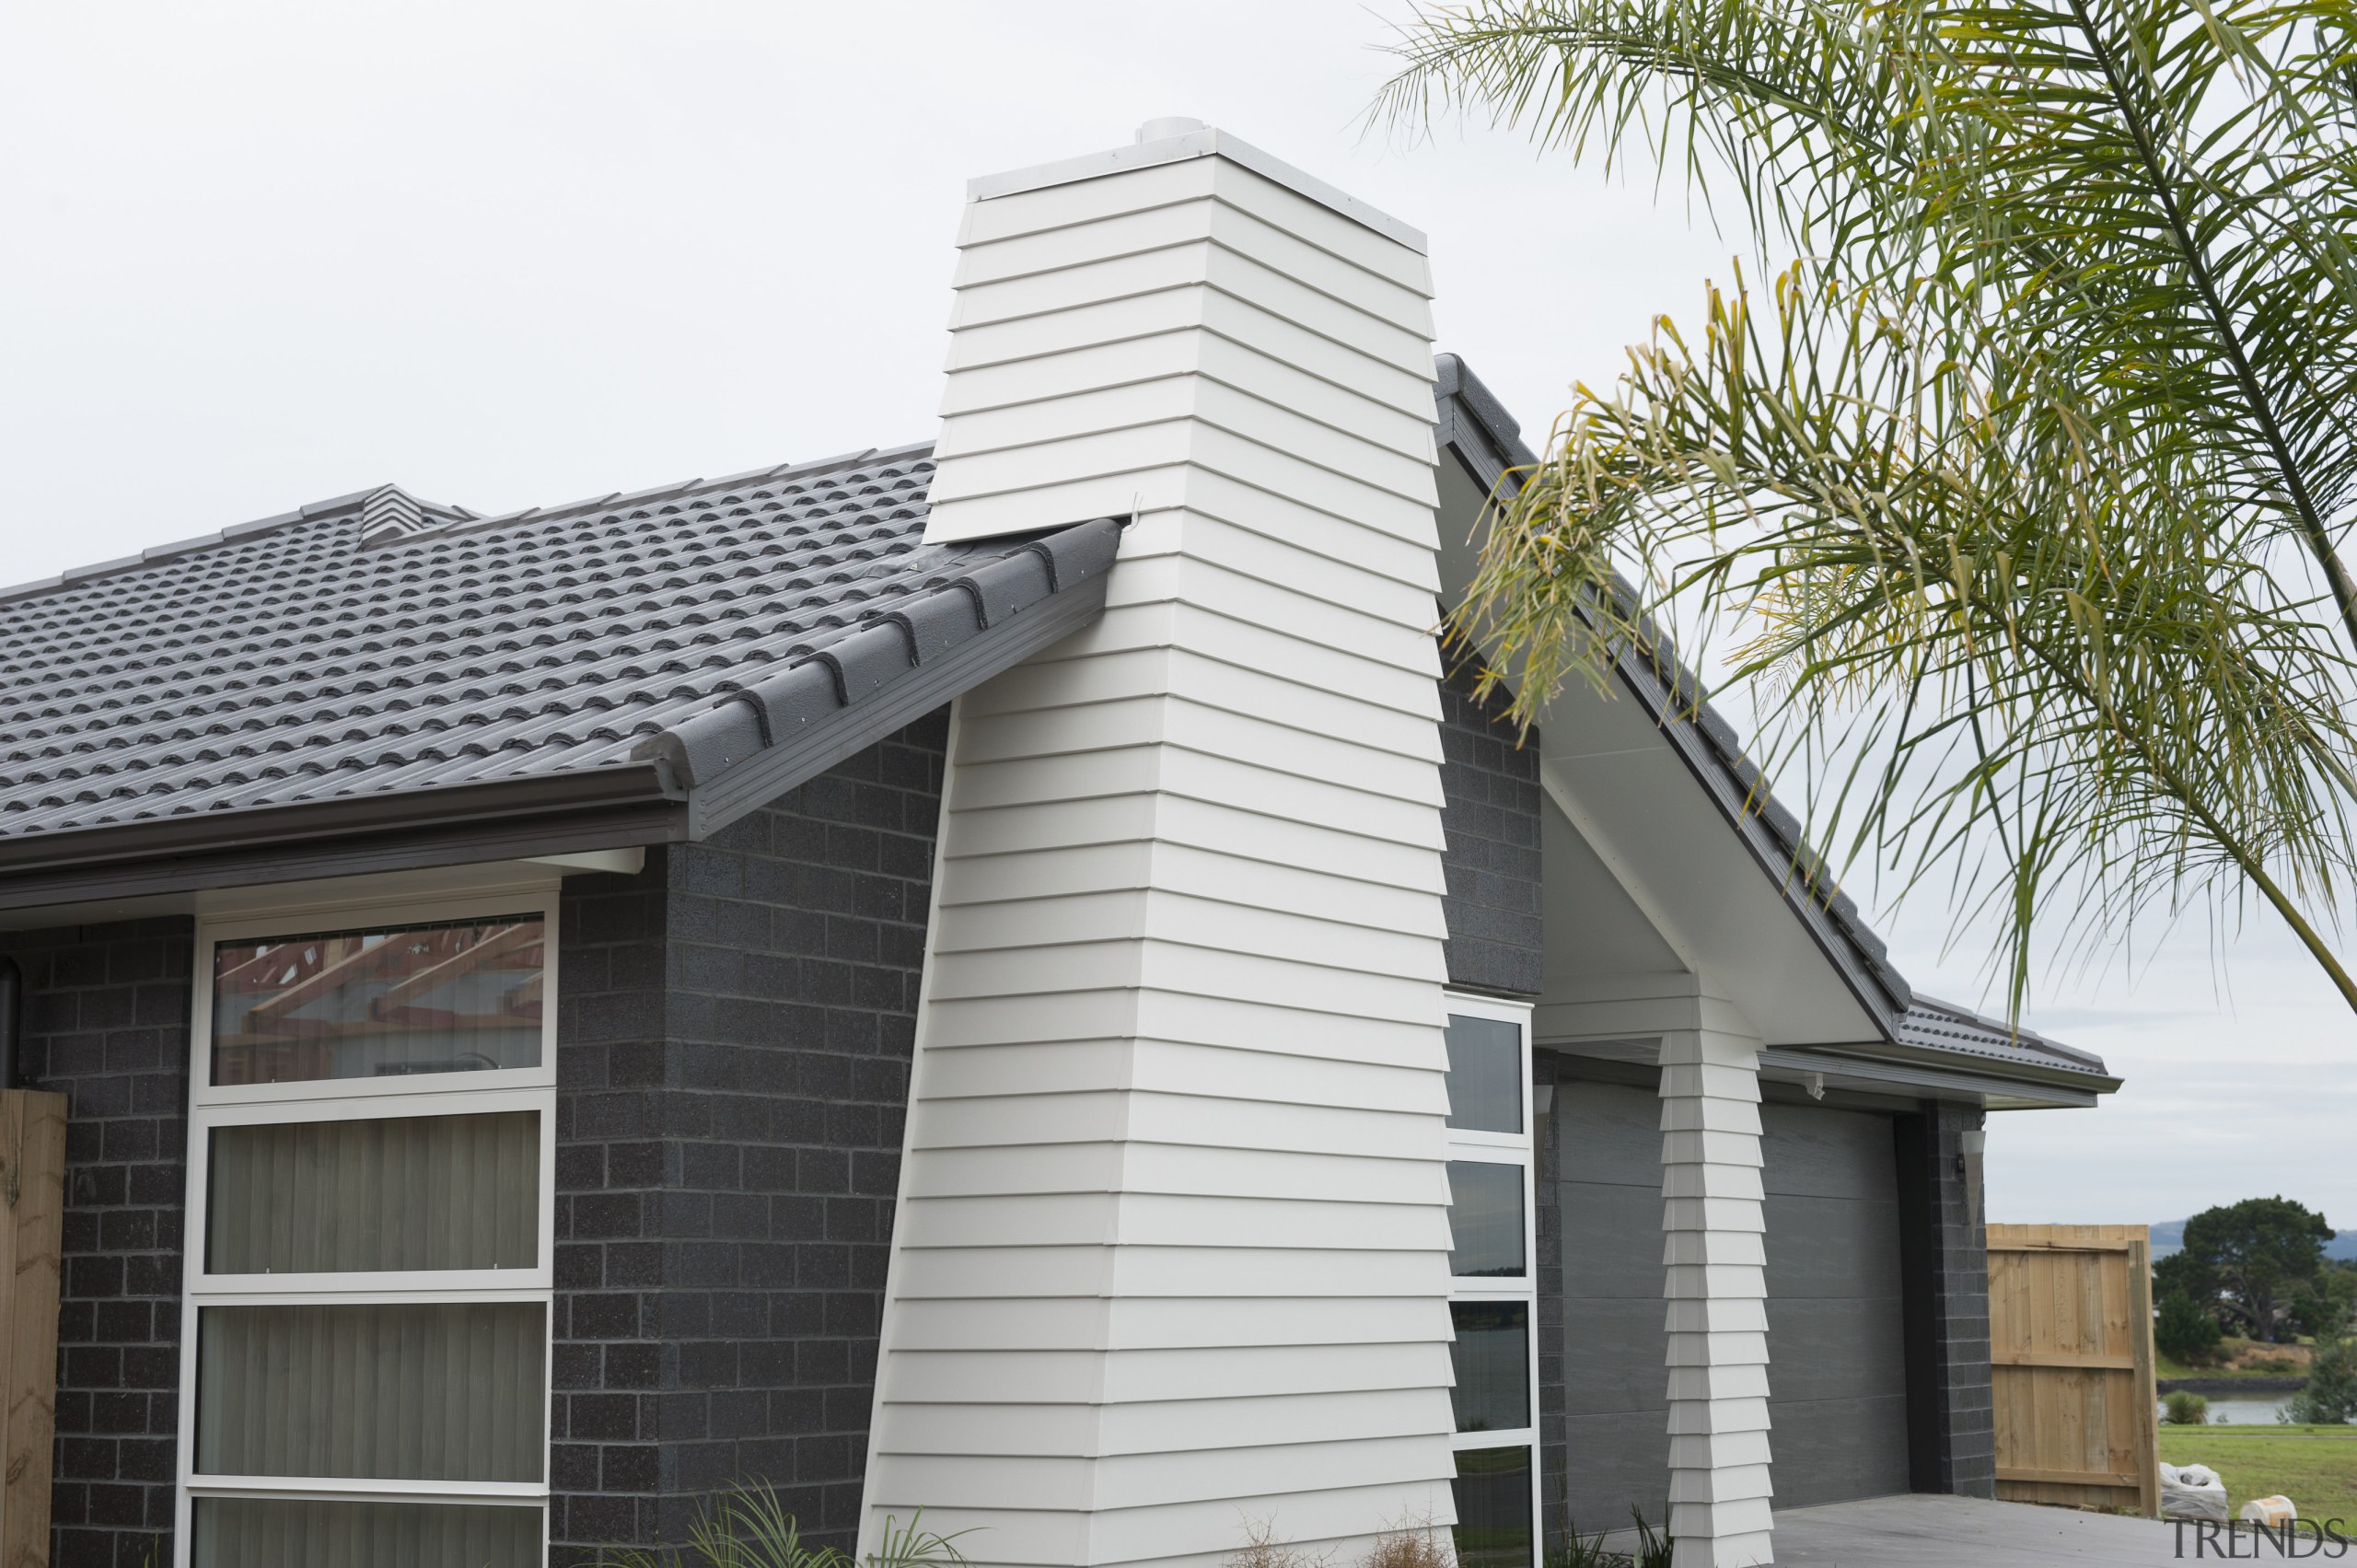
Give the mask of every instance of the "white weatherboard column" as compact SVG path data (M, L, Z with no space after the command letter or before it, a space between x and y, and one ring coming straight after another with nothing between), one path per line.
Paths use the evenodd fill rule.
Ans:
M972 539L1132 513L1101 622L963 698L957 706L868 1473L864 1541L918 1505L979 1563L1218 1562L1261 1520L1290 1540L1352 1558L1368 1535L1408 1516L1451 1521L1437 658L1428 269L1418 235L1216 132L1194 130L1053 168L977 181L966 215L929 541Z
M1730 1006L1704 997L1699 1028L1665 1034L1660 1046L1670 1454L1669 1501L1674 1568L1747 1568L1772 1562L1763 1193L1758 1041Z

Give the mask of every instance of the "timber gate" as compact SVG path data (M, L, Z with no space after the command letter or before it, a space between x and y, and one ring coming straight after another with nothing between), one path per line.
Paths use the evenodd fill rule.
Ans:
M2142 1225L1991 1225L1986 1226L1997 1497L2006 1500L2126 1509L2158 1516L2157 1440L2149 1237Z

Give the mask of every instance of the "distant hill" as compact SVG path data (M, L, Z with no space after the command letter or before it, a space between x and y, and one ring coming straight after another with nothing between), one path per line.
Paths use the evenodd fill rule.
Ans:
M2153 1224L2148 1228L2154 1261L2181 1250L2185 1219ZM2325 1244L2324 1252L2328 1258L2341 1260L2357 1260L2357 1228L2339 1231L2333 1239Z

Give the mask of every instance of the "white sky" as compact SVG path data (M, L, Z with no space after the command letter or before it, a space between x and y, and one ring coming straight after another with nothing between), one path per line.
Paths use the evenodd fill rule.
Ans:
M1486 130L1418 148L1358 134L1397 0L1195 0L1184 6L1050 3L824 5L787 0L178 4L21 0L0 16L0 583L36 577L386 482L486 513L929 436L935 425L956 224L966 177L1112 146L1154 115L1203 117L1430 232L1443 347L1463 354L1540 441L1573 377L1607 380L1657 311L1687 317L1734 247L1692 223L1676 186L1663 202ZM1991 1214L2014 1221L2136 1222L2279 1191L2357 1226L2357 1027L2290 940L2260 914L2226 949L2235 1005L2221 1004L2204 932L2170 942L2131 979L2044 978L2030 1022L2103 1054L2130 1085L2100 1111L2001 1116L1991 1136ZM1913 905L1883 923L1901 967L1923 990L1972 1001L1978 965L1940 962L1941 912Z

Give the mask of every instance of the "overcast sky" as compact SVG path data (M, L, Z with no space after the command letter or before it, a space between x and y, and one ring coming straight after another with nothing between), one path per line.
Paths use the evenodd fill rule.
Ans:
M956 226L965 178L1125 144L1145 117L1202 117L1430 233L1442 345L1465 356L1540 439L1574 377L1606 380L1656 312L1688 317L1733 248L1641 174L1633 188L1484 129L1420 146L1360 134L1360 115L1383 77L1387 0L1195 0L1184 6L1043 3L824 6L790 0L338 5L21 0L0 10L0 582L29 579L387 482L487 513L930 436L935 425ZM2207 929L2180 934L2131 975L2042 977L2031 1023L2104 1054L2129 1086L2100 1110L1997 1117L1988 1166L1994 1218L2071 1223L2153 1221L2278 1191L2357 1228L2357 1027L2292 943L2261 914L2221 943L2232 997L2218 992ZM1942 962L1943 912L1911 904L1883 923L1900 965L1925 992L1979 999L1972 955Z

